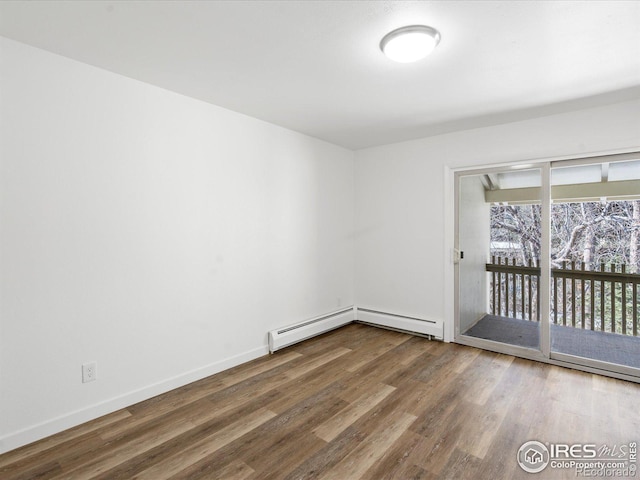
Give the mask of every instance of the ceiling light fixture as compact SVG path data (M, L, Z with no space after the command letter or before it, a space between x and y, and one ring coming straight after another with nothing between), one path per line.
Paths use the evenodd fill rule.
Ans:
M399 28L389 33L383 37L380 43L380 48L385 55L392 60L402 63L408 63L417 61L427 56L438 44L441 37L439 32L435 29L431 27L422 25L413 25Z

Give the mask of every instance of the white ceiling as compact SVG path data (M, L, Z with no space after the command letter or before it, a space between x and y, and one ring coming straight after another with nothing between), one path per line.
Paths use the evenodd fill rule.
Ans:
M353 149L417 138L451 131L490 125L636 98L640 98L640 1L340 1L0 1L0 35L261 119ZM397 64L385 58L378 49L379 40L391 29L410 24L426 24L441 30L442 42L431 56L415 64Z

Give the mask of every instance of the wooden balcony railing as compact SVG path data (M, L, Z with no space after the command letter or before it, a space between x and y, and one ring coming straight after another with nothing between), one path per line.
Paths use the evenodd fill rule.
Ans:
M562 268L551 268L551 308L550 317L552 323L584 329L638 336L638 315L639 306L638 295L640 275L627 273L625 265L600 265L598 271L586 270L585 265L574 262L565 262ZM486 271L490 273L491 282L490 301L490 310L493 315L503 316L533 321L540 321L540 267L530 260L529 265L517 265L515 259L511 260L493 257L490 263L486 264Z

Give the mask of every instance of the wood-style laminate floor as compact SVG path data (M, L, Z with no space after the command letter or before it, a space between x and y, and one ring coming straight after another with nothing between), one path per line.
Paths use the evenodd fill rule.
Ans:
M351 325L175 390L0 456L0 479L311 479L452 479L575 478L575 471L548 468L540 474L526 474L516 463L516 452L524 441L587 443L614 445L640 440L640 385L507 356L356 324Z

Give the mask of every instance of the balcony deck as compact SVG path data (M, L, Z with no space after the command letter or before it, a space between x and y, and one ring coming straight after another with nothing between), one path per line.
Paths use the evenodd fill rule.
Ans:
M640 368L640 337L587 330L566 326L551 324L551 347L552 351L633 367ZM537 349L539 348L539 327L538 322L488 314L464 333L464 335L496 341L503 343Z

